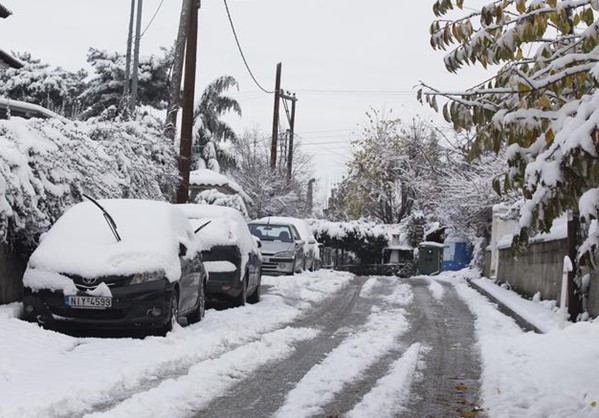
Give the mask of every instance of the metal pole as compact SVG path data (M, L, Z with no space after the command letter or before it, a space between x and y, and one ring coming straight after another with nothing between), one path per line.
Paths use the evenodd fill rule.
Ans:
M195 75L196 71L197 43L198 17L198 11L199 5L198 0L192 0L188 29L185 62L185 75L183 97L183 108L181 134L179 167L180 171L180 182L177 194L177 203L187 203L189 196L189 184L191 161L191 157L194 105Z
M292 104L290 124L289 145L288 155L287 176L288 180L290 181L292 177L293 152L294 150L294 132L295 118L296 100L295 93L292 97Z
M270 166L271 170L275 170L276 166L277 156L277 146L278 134L279 114L280 91L281 77L281 72L282 64L278 62L276 69L276 78L274 96L273 126L272 130L272 134Z
M577 212L568 211L567 238L568 255L573 265L572 269L568 275L568 299L567 304L570 320L574 322L577 320L578 315L582 313L582 301L581 297L577 292L579 288L575 279L578 268L576 259L578 243L579 215Z
M136 25L136 31L133 63L132 90L131 94L130 109L132 113L134 112L137 104L138 92L138 80L139 58L139 52L140 48L142 16L143 0L138 0L137 16Z

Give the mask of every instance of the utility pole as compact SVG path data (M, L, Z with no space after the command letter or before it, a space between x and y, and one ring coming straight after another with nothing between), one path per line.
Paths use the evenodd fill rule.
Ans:
M282 64L278 62L276 69L276 76L274 96L273 126L272 131L271 153L270 164L270 168L274 171L276 167L277 155L278 126L279 124L279 109L280 95L281 73Z
M308 183L307 200L308 210L308 214L310 214L311 216L313 205L313 185L316 180L313 178L311 178Z
M124 99L128 104L129 99L130 89L131 67L131 54L132 44L133 30L135 11L135 0L131 0L131 5L129 25L127 42L126 57L125 79L124 90Z
M289 121L290 126L289 135L289 143L287 169L287 179L291 181L292 173L293 154L294 140L295 111L297 99L294 92L294 94L290 96L288 91L287 94L281 94L280 97L284 100L289 100L292 102L291 107L291 115Z
M200 6L200 0L191 0L191 6L190 17L188 27L185 58L185 74L183 98L183 109L181 133L179 166L180 172L180 182L177 194L177 203L187 203L189 195L189 182L191 162L191 157L194 105L195 76L196 70L197 44L198 18L198 10Z
M133 66L131 101L130 102L130 109L132 113L134 112L137 104L138 90L138 80L139 58L140 47L141 33L141 23L142 16L143 0L138 0L137 8L136 25L136 31L134 51Z
M176 129L177 115L181 100L181 87L186 41L192 2L191 0L183 0L179 27L174 49L174 59L169 90L169 97L167 107L167 114L165 124L165 136L174 143L176 135Z

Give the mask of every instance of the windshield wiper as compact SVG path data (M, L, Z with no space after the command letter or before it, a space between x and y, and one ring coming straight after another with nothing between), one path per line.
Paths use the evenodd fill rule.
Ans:
M199 227L194 231L194 234L198 232L204 228L205 227L213 221L211 220L208 221Z
M121 238L117 231L117 227L112 217L96 200L85 194L81 195L89 200L99 208L103 213L104 218L109 226L117 242L121 242Z

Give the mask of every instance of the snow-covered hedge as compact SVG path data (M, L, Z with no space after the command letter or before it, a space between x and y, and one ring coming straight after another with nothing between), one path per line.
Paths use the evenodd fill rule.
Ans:
M82 200L82 192L98 198L146 198L164 201L172 196L177 178L176 161L173 147L162 137L162 127L159 121L145 113L135 121L120 122L93 120L82 122L15 118L0 121L0 240L17 245L27 251L34 248L40 235L70 206Z
M398 225L387 225L356 221L344 222L333 222L325 220L315 219L307 219L313 233L318 241L327 247L338 248L354 252L360 259L362 263L367 264L377 263L381 261L383 249L389 245L391 240L392 231L397 229Z

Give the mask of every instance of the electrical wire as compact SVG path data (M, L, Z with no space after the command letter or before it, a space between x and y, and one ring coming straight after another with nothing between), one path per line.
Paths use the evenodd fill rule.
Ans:
M154 14L145 28L142 32L140 36L141 39L154 21L162 6L164 2L164 0L161 0Z
M268 94L273 94L275 91L269 91L262 87L255 77L249 66L242 49L239 41L237 33L235 29L228 5L227 0L223 0L226 10L228 18L237 46L246 68L252 79L259 89Z

